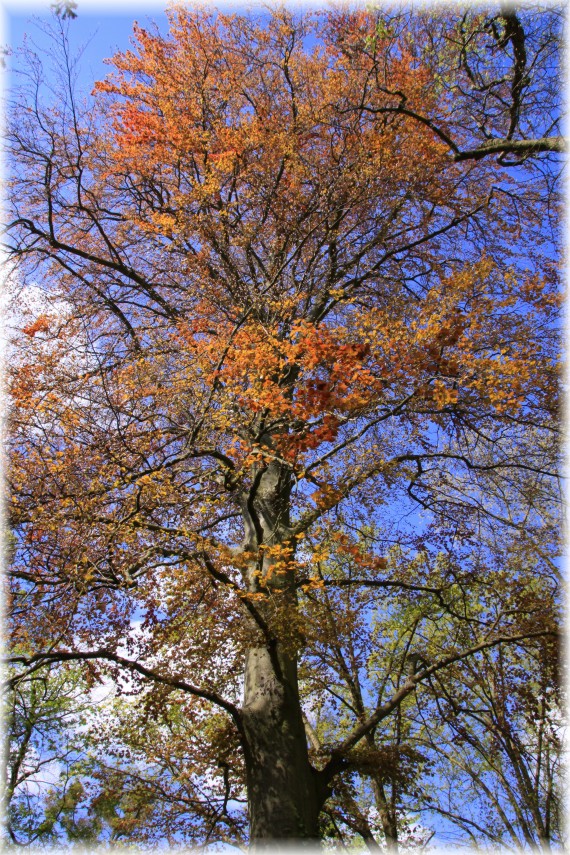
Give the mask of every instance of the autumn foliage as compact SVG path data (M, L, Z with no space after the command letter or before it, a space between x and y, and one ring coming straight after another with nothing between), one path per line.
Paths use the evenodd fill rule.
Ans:
M252 837L316 837L334 786L336 818L352 815L347 768L383 780L410 792L407 768L421 768L421 755L406 747L375 754L375 729L415 692L426 669L438 672L509 639L553 638L555 591L546 581L556 548L555 487L559 285L537 172L531 162L511 171L494 157L456 158L478 144L476 115L465 95L466 69L452 71L454 16L436 18L439 43L429 45L430 17L417 14L384 26L373 12L329 13L297 19L282 10L260 18L179 10L171 11L169 36L135 26L132 50L117 55L85 111L72 97L42 109L29 99L10 135L13 165L13 250L20 278L46 288L41 313L22 304L12 372L11 527L15 533L13 645L23 664L83 658L92 682L110 674L118 685L136 685L158 717L182 693L188 732L173 734L172 755L187 764L179 739L194 744L193 775L210 775L210 787L226 788L224 812L205 814L225 840L241 839L243 825L227 818L228 794L248 790ZM425 656L416 673L383 658L385 698L375 706L373 668L357 693L354 674L339 672L354 695L336 724L324 700L336 650L363 642L359 671L383 642L376 610L389 594L399 608L418 609L401 627L424 638ZM329 734L322 744L306 736L302 707L323 712ZM516 142L513 112L489 112L498 138ZM492 33L474 13L472 46ZM437 606L448 629L440 633L433 609ZM397 835L388 811L383 833ZM218 707L208 725L204 711Z

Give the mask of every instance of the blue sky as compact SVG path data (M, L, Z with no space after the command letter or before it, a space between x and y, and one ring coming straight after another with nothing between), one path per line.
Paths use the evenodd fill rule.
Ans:
M98 11L89 3L78 0L77 17L70 22L69 36L74 53L83 49L82 60L80 64L80 88L90 89L93 82L105 76L110 70L104 62L118 50L124 50L129 47L134 21L144 26L153 21L157 23L162 31L167 32L167 20L163 6L142 4L135 7L117 0L114 11L110 4L101 4ZM38 24L50 21L49 3L35 6L17 5L5 5L4 43L8 43L13 50L22 45L26 34L40 47L46 44L46 38Z
M167 0L161 3L154 0L75 0L77 17L70 21L69 37L74 57L81 51L81 61L78 66L80 91L90 93L94 81L104 78L111 70L105 62L117 52L129 49L134 21L144 27L156 22L163 34L168 31L168 22L165 9L173 4ZM49 46L49 41L40 26L54 19L51 12L52 0L37 2L30 0L0 0L0 44L15 50L22 45L25 35L32 39L40 49ZM228 12L242 12L247 9L264 8L264 3L259 0L252 2L233 2L229 0L217 0L211 5ZM310 8L315 4L290 1L286 4L291 8Z

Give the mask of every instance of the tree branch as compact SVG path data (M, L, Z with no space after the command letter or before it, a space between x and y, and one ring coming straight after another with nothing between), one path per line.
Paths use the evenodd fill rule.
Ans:
M563 137L545 137L531 140L514 140L504 139L487 142L477 148L461 152L457 152L454 156L454 161L459 162L467 160L479 160L491 154L515 153L525 157L541 152L555 152L562 153L567 150L567 140Z
M498 645L502 643L513 643L533 638L556 634L549 629L532 633L525 633L514 636L499 636L481 643L465 650L443 657L438 661L409 677L388 702L378 707L373 714L355 728L353 732L341 743L332 750L330 759L321 773L326 780L330 780L339 770L346 755L360 740L400 705L405 698L414 691L417 685L426 678L456 662L463 660L481 651Z
M243 729L240 711L235 705L227 701L215 692L197 687L179 678L166 676L138 662L131 660L105 649L100 649L93 651L54 651L37 653L29 657L23 656L17 656L9 657L6 661L10 664L20 664L40 667L51 662L84 661L100 659L108 661L129 669L153 681L179 689L187 693L211 702L222 708L231 716L241 735L243 735ZM6 681L6 685L12 687L22 678L18 675Z

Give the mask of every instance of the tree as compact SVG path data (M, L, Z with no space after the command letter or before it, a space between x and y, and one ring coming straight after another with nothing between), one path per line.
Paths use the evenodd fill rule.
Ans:
M557 687L548 673L554 658L538 644L514 651L499 648L496 655L486 655L476 671L468 666L461 685L445 700L445 688L440 703L444 727L432 729L427 718L427 740L437 739L437 775L453 784L440 789L445 798L431 798L429 807L467 831L475 841L487 839L494 844L520 851L526 847L550 851L551 845L563 846L560 797L562 792L560 763L561 745L561 718Z
M559 128L563 112L559 82L560 10L553 9L550 15L523 15L515 8L502 7L488 12L467 10L448 19L446 27L442 27L439 13L415 16L412 24L406 15L381 16L372 35L349 25L341 35L342 50L353 57L365 57L374 69L377 84L387 97L383 104L364 101L359 106L376 115L403 115L428 127L450 151L455 161L480 160L494 155L502 167L514 167L542 152L563 152L566 145ZM378 50L379 42L391 42L393 46L402 36L403 30L408 32L407 48L414 59L429 68L438 98L430 103L412 102L406 87L389 87L384 71L385 50Z
M17 845L37 845L42 842L57 841L63 829L71 840L89 840L94 834L93 826L83 818L77 819L75 813L84 791L81 779L89 767L85 735L88 719L93 707L87 696L81 674L76 665L63 667L52 665L20 681L9 694L7 705L8 737L6 802L7 806L7 841Z
M43 73L34 57L27 68L8 139L12 166L10 248L20 281L41 283L64 310L38 312L21 326L12 376L11 524L19 542L13 565L14 640L36 652L12 657L24 676L53 662L80 661L163 708L171 693L182 694L190 733L196 729L200 770L209 765L213 788L238 795L246 783L251 841L318 839L323 808L377 731L411 700L421 683L488 649L556 633L552 602L541 600L532 567L493 567L494 546L516 536L519 551L535 545L548 563L556 548L557 324L558 288L551 236L542 215L554 200L552 154L533 147L542 169L515 172L487 157L459 158L441 134L475 148L473 103L497 118L483 96L450 99L452 66L445 38L414 50L412 37L434 19L410 13L394 22L379 13L335 13L296 18L282 9L262 19L175 10L167 37L135 27L135 50L114 57L114 71L83 107L72 93L73 71L63 28L64 69L47 105L41 99ZM338 636L386 638L367 622L379 597L409 597L453 615L455 585L465 604L460 632L436 640L411 670L392 660L372 707L365 700L311 759L302 707L319 693L317 659L334 654ZM537 51L528 81L513 94L517 121L504 135L511 147L519 128L539 121L533 96L544 86L543 54ZM537 17L523 12L493 19L499 52L515 51L514 76L523 68L511 27L534 28ZM403 749L384 755L391 785L404 792L421 758ZM438 33L465 32L465 20L453 14L437 17ZM498 594L497 602L466 597L486 583ZM481 65L484 26L474 18L473 43ZM213 708L224 718L220 740L206 718ZM500 609L513 585L518 593L513 608ZM224 794L219 820L231 824ZM204 808L195 809L196 830L203 827ZM554 30L555 14L537 16Z
M444 830L464 837L472 832L474 843L514 844L545 847L561 841L557 822L559 785L556 712L557 644L544 638L524 640L511 649L500 646L460 661L420 684L391 717L381 721L350 754L326 810L373 845L375 835L397 850L404 820L421 812L423 827L436 813L446 819ZM538 622L553 620L557 581L544 565L529 573L527 564L537 562L530 549L517 547L516 539L504 539L502 552L485 550L486 565L477 572L481 549L452 562L440 552L431 568L428 552L413 558L394 546L389 557L390 579L402 585L396 603L383 582L363 579L351 556L341 553L325 568L326 590L313 600L311 624L315 629L311 666L310 737L317 763L328 747L337 744L384 701L398 691L407 678L436 659L452 638L466 648L478 638L482 616L505 612ZM365 824L366 805L373 806L380 835ZM500 578L508 566L509 587L505 588ZM358 793L363 781L369 783L363 799ZM414 584L403 582L412 575Z
M243 760L235 734L224 715L209 712L198 717L195 707L177 693L166 693L161 697L152 692L133 698L123 698L108 707L103 729L99 734L99 744L105 746L92 769L93 782L90 809L94 812L103 810L115 841L124 840L146 846L167 842L170 846L222 843L243 847L247 839Z

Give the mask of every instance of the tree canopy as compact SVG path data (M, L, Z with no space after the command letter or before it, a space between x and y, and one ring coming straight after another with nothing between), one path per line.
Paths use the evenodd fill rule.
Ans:
M116 795L125 784L164 807L124 827L148 840L159 827L167 840L309 840L355 832L373 849L382 837L394 848L409 806L451 818L462 830L491 841L546 846L555 839L555 738L548 720L557 691L559 314L557 179L560 158L557 11L437 12L336 11L299 16L282 9L256 16L228 14L172 9L168 36L135 25L132 49L113 57L111 74L84 101L75 93L64 24L60 22L61 76L46 95L39 58L29 54L7 136L11 172L9 245L20 302L11 373L10 525L15 546L11 572L14 685L54 663L83 662L88 681L107 680L139 699L109 738L98 778ZM425 795L430 767L436 781L473 772L496 816L487 826L456 804ZM510 767L475 769L469 750L488 764L497 739ZM163 740L149 755L150 710ZM521 749L521 728L535 728L536 748ZM142 763L152 785L133 784Z

